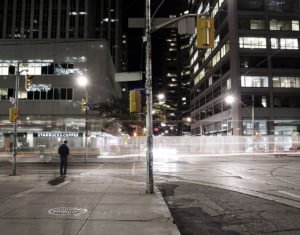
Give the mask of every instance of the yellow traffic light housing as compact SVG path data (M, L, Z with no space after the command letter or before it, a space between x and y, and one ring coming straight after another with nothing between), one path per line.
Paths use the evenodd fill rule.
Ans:
M130 93L130 98L129 96L130 100L130 112L133 113L140 113L141 111L141 95L139 91L137 90L131 90Z
M82 112L86 111L86 102L83 98L81 101L81 110Z
M33 76L31 75L26 74L25 77L25 88L28 92L30 86L31 86L33 78Z
M205 49L210 48L214 48L214 19L212 18L197 18L197 48L201 48Z
M16 122L18 120L19 116L19 109L17 108L10 108L9 111L9 121L12 122Z

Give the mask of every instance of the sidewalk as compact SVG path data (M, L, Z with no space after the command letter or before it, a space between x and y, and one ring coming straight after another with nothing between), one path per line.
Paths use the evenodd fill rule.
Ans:
M145 184L140 174L132 178L129 172L118 169L102 169L100 164L98 168L78 170L70 170L70 174L64 178L57 178L56 169L32 169L32 174L26 174L14 176L9 176L1 170L0 183L0 234L25 235L44 235L77 234L82 235L86 234L109 235L128 234L133 235L137 234L150 235L156 234L173 235L179 235L178 230L159 191L155 188L155 193L150 195L145 194Z

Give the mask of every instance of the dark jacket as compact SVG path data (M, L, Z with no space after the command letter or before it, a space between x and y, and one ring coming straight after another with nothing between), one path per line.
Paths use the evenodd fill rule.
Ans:
M66 158L69 154L69 149L66 144L62 144L59 148L58 151L58 155L59 153L60 157L62 157Z

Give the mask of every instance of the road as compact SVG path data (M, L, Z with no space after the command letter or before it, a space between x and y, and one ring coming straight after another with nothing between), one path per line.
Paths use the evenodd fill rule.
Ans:
M182 235L200 234L300 234L300 179L299 175L300 163L300 157L274 156L270 155L250 156L228 156L180 155L173 154L169 155L154 156L154 181L163 194L177 225ZM146 163L134 159L130 163L130 159L126 158L126 162L121 159L112 163L111 160L95 163L84 164L78 163L71 163L69 173L73 178L81 175L92 174L95 169L100 169L100 174L104 177L110 175L114 172L114 177L131 180L136 179L145 183L146 169ZM56 163L31 164L27 163L17 165L17 174L25 176L49 177L58 175L58 167ZM6 176L11 173L11 164L0 164L0 176Z
M300 234L300 179L299 174L300 158L294 157L254 156L181 156L180 158L166 159L160 158L155 165L156 182L163 194L176 223L182 235L205 234L289 234Z

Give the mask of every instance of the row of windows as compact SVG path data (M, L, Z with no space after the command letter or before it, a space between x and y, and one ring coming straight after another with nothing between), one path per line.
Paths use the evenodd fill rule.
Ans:
M194 81L194 85L195 85L202 80L201 79L205 76L206 72L206 70L208 70L212 68L212 66L214 66L229 52L230 48L229 44L227 43L225 43L221 48L214 56L211 61L209 61L206 67L201 70L199 74L195 77ZM194 73L198 72L199 66L197 63L194 68ZM193 60L193 58L191 62L195 61Z
M295 0L266 0L268 1L262 0L254 0L248 1L242 0L238 0L238 10L244 10L259 11L263 11L267 9L272 12L298 12L299 10L299 2Z
M264 37L240 37L239 40L239 44L240 48L260 49L264 49L267 48L267 39ZM299 43L297 38L271 38L271 48L274 49L290 49L295 50L299 49Z
M195 120L202 120L208 118L222 112L228 111L227 110L231 107L223 101L214 104L205 108L205 109L199 111L199 113L195 114L192 118ZM294 97L288 96L279 96L275 95L273 98L273 106L277 108L299 108L300 106L300 97L298 96ZM270 97L266 95L255 95L254 98L254 107L257 108L269 108L270 106ZM252 99L252 95L242 95L241 100L241 106L244 108L251 108L253 103ZM249 112L250 114L250 109Z
M299 20L283 20L273 19L269 21L269 29L273 31L279 31L277 30L288 31L299 31L300 29L299 24ZM239 29L254 30L265 30L266 28L266 24L265 20L261 19L239 19L238 24Z
M4 19L3 21L4 14L0 14L0 32L5 26L6 30L6 35L1 35L7 38L40 38L38 37L47 38L58 38L56 37L65 38L68 36L70 38L75 38L75 18L78 18L78 38L84 38L84 21L86 20L85 1L80 0L78 5L76 6L77 0L51 0L52 4L49 4L49 0L44 0L44 5L42 11L40 11L41 5L40 0L36 0L33 2L31 0L23 0L25 1L17 0L16 7L15 25L13 25L14 20L13 9L13 1L8 1L7 10L7 16L6 25L3 25ZM70 11L67 13L67 3L70 2ZM3 11L4 4L0 4L0 12ZM21 29L21 25L22 19L24 22L24 29ZM48 21L52 21L48 32ZM24 15L22 15L22 8L25 8ZM67 27L69 27L69 32L66 31ZM32 30L30 22L32 19ZM58 27L60 27L60 32L58 32ZM33 7L31 8L31 3L33 3ZM57 24L60 19L60 25ZM68 21L70 25L66 25ZM30 31L32 31L32 36L30 32ZM77 7L78 13L76 10Z
M231 79L228 79L222 83L222 85L217 87L197 101L192 106L192 111L197 109L202 106L214 99L218 97L223 93L231 89ZM277 76L272 78L273 82L273 87L276 88L300 88L300 77L291 77L281 76ZM269 87L268 77L266 76L241 76L241 86L244 87ZM256 107L268 107L267 103L266 102L266 98L264 102L262 97L258 99L256 99L256 103L260 99L259 103L263 106L256 105ZM192 95L192 99L196 98L200 93L200 89L197 89ZM244 100L243 103L248 104L247 100ZM251 99L251 96L247 98ZM249 105L251 105L250 101Z
M199 100L194 103L194 105L192 105L192 111L198 108L214 99L218 97L222 94L226 92L231 89L231 80L230 78L225 81L223 81L221 85L215 88L210 92L204 96ZM199 96L204 89L204 88L199 87L192 95L192 99L193 99ZM203 87L203 84L202 85Z
M240 48L261 49L263 49L267 48L267 39L264 37L240 37L239 40L239 44ZM297 38L271 38L271 48L274 49L291 49L295 50L299 49L299 45L298 40Z
M74 73L74 64L62 63L30 63L26 64L22 64L19 69L20 71L24 70L23 71L27 70L27 73L31 75L69 75ZM15 75L16 73L17 66L9 63L0 63L0 75Z
M282 88L300 88L300 77L293 77L281 76L277 76L272 78L273 83L273 87ZM244 87L269 87L269 83L268 78L267 76L241 76L241 86Z
M73 98L73 89L71 88L51 88L50 90L46 91L45 90L41 91L37 90L38 91L20 91L18 97L21 100L72 100ZM15 89L11 88L6 89L2 88L1 90L0 88L0 100L8 100L11 98L10 97L14 98L14 90Z

